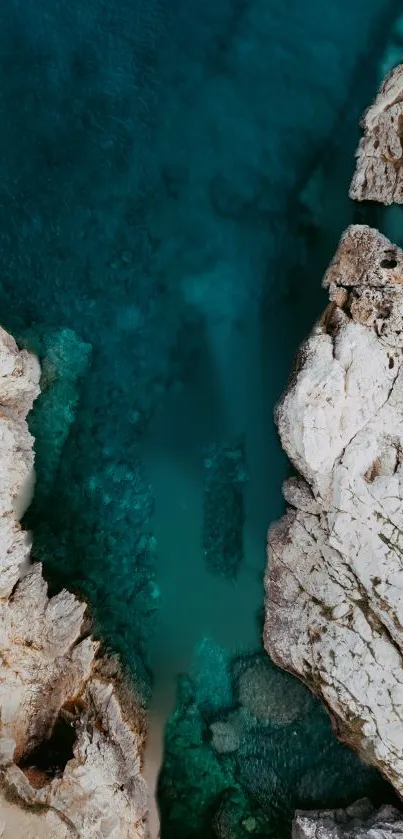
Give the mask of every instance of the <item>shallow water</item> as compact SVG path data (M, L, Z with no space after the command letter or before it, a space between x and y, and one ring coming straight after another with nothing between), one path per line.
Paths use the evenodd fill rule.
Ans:
M236 329L224 322L215 328L215 340L227 341L225 365L219 370L214 399L208 365L211 360L204 347L199 349L188 380L184 382L181 391L165 398L144 440L144 456L156 503L155 528L159 554L158 579L161 592L161 605L158 630L151 661L155 675L154 691L151 707L151 727L146 762L150 767L147 779L151 788L155 788L155 775L160 768L165 724L174 708L177 674L189 671L193 654L203 638L210 638L234 654L255 649L260 643L260 626L256 617L262 602L262 582L265 560L266 512L270 491L270 467L267 448L269 413L261 375L260 330L256 317L251 316ZM241 569L235 580L229 581L208 571L202 545L204 473L203 452L208 442L231 439L241 432L245 434L248 477L245 501L244 555ZM236 379L228 375L234 367L237 371Z
M318 292L321 273L353 211L346 198L359 117L378 83L375 55L380 55L397 6L396 2L328 2L325 17L320 0L302 8L300 2L151 0L145 5L122 0L100 2L4 0L0 14L0 293L3 322L47 361L48 387L32 420L36 435L38 492L26 522L34 532L34 554L43 561L52 586L69 585L86 595L92 604L96 629L129 668L138 690L148 699L154 677L150 740L154 775L161 756L163 726L175 702L175 675L189 668L195 649L206 636L223 647L227 658L259 647L266 527L283 510L279 487L287 469L272 423L273 406L283 388L296 347L322 305ZM202 549L203 503L203 448L210 443L226 443L241 432L246 440L244 560L235 583L207 574ZM212 766L218 780L211 797L238 781L250 797L256 756L248 756L250 772L239 780L239 767L218 761L207 744L210 720L202 702L216 710L231 704L231 688L218 667L211 686L199 656L198 695L193 718L200 721L200 744L193 750L210 764L200 805L206 839ZM174 729L191 737L180 701L169 739L168 772L174 775L185 745ZM177 831L175 801L168 816L167 836ZM341 778L348 779L347 760L337 751ZM75 331L77 339L59 336L65 326ZM187 838L203 828L182 825ZM316 795L321 801L330 795L330 784ZM358 792L374 781L364 774ZM84 342L92 345L91 365ZM331 743L328 731L320 743Z

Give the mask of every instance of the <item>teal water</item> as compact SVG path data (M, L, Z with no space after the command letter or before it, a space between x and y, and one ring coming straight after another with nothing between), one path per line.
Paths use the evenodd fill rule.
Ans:
M378 777L336 743L318 706L284 721L275 710L277 676L265 661L256 682L269 718L252 713L239 683L259 652L266 525L283 510L279 487L288 467L280 451L272 419L273 406L286 381L295 348L321 308L320 277L344 226L355 216L346 196L357 137L357 121L378 83L378 66L398 5L382 0L326 3L276 0L169 0L42 1L4 0L0 13L0 294L2 321L44 361L44 391L31 421L37 440L37 494L26 523L34 532L34 555L43 561L52 588L66 585L89 598L97 631L109 649L119 653L151 715L148 769L156 780L165 723L176 705L167 730L160 794L163 837L288 836L292 809L305 803L341 801L382 790ZM245 441L243 559L234 580L209 572L202 547L205 523L206 445L228 446L241 434ZM217 501L217 522L208 526L230 532L231 486L228 482ZM232 753L219 751L212 733L218 721L238 744ZM284 706L301 703L290 680L284 687Z

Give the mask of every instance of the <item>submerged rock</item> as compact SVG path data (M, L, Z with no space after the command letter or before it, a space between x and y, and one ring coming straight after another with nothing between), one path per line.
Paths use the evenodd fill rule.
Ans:
M214 574L232 580L236 578L242 563L243 557L244 492L247 476L245 461L245 443L243 437L227 445L213 445L207 450L204 462L205 470L205 479L203 513L203 549L207 570Z
M89 637L84 604L65 590L50 599L40 564L29 564L30 544L17 519L21 496L31 479L33 467L33 439L28 430L26 416L39 392L40 369L36 358L25 351L19 351L13 339L0 328L0 639L0 832L2 837L33 836L44 839L66 837L126 839L144 836L147 801L145 785L140 773L141 754L144 737L144 719L129 692L123 687L116 663L97 658L97 643Z
M311 694L299 683L287 674L277 670L267 661L257 657L239 676L238 685L238 698L242 707L247 710L254 719L264 724L289 724L307 715L314 706Z
M403 835L403 815L392 806L385 806L378 810L374 810L371 804L367 799L363 799L345 810L312 811L308 813L297 811L293 824L292 839L400 839Z
M403 253L375 230L359 225L347 229L323 282L329 290L330 304L300 352L292 379L276 413L282 444L301 477L286 483L285 496L291 505L282 520L271 527L269 534L269 565L266 577L267 598L264 643L275 662L301 678L321 698L331 714L337 734L366 761L378 767L399 793L403 795L403 599L402 535L403 531Z
M35 333L25 335L27 343L37 344L41 365L40 393L30 417L30 428L35 438L36 461L35 465L38 482L34 500L34 510L40 509L42 505L46 505L56 477L62 451L75 418L80 395L81 383L89 368L92 349L90 345L84 342L70 329L62 329L47 333L40 337Z
M220 754L232 754L239 748L242 732L242 721L239 714L232 713L226 721L219 721L213 722L210 726L210 730L212 737L211 743L214 750Z
M388 205L394 202L403 204L403 148L402 144L403 132L403 64L399 64L386 77L373 104L366 112L362 121L364 133L358 148L356 170L350 188L349 194L352 199L377 201Z
M218 839L247 839L264 836L270 838L272 834L265 816L242 791L235 787L229 787L220 797L217 809L213 821L213 834Z

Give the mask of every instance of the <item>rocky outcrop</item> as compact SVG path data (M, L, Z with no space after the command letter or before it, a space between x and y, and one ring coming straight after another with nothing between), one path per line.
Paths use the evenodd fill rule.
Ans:
M403 64L399 64L385 79L373 104L366 112L362 120L363 136L358 146L356 169L349 192L350 197L357 200L371 200L387 204L403 202Z
M30 564L30 541L18 522L32 483L34 456L26 416L39 392L40 367L34 356L19 350L10 335L0 328L0 720L0 834L4 839L19 836L53 839L64 837L127 839L145 837L146 791L140 772L141 751L144 739L144 719L128 690L123 687L116 663L97 658L97 643L89 636L84 604L66 590L49 599L40 564Z
M396 809L390 806L385 806L376 812L367 799L363 799L345 810L317 811L306 813L298 810L293 821L292 839L400 839L403 835L403 816Z
M290 506L282 520L271 527L269 534L269 562L266 580L267 603L264 636L265 647L276 662L301 678L321 698L331 714L337 734L365 759L377 766L403 795L403 504L403 253L373 228L353 225L345 232L324 280L331 301L323 316L301 349L289 387L275 412L282 444L300 476L286 482L283 493Z

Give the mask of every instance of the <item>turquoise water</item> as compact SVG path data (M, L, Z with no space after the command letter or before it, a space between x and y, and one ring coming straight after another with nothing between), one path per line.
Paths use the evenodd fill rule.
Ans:
M37 440L37 495L26 522L34 534L34 555L43 560L52 588L66 585L89 598L97 631L110 649L120 654L140 695L150 704L152 772L159 768L165 722L177 704L167 730L164 770L160 782L163 837L288 836L292 808L304 803L339 801L381 788L377 777L334 741L327 719L316 705L281 720L275 710L277 675L265 660L258 678L264 706L273 708L267 720L252 713L238 683L259 654L266 525L282 511L280 486L287 469L272 422L272 408L286 381L295 348L321 308L320 277L341 232L355 214L346 197L360 115L378 84L378 66L398 4L381 0L326 3L279 0L197 0L100 1L4 0L0 14L0 299L3 323L40 355L44 365L43 393L31 421ZM207 447L230 447L243 436L245 475L235 500L233 483L226 478L210 507L208 526L229 561L222 533L242 546L240 567L232 579L210 571L202 548L206 524ZM233 753L217 751L212 726L220 721L237 744ZM276 705L306 707L290 680ZM186 673L176 697L177 673Z

